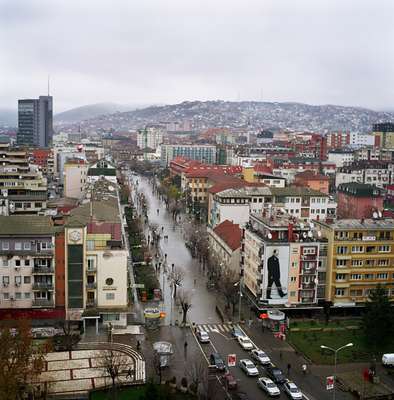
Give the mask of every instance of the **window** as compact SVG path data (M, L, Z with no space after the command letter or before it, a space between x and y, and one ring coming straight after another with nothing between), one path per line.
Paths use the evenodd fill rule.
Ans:
M346 265L347 260L341 259L337 259L336 262L336 266L341 266L345 267Z
M360 297L364 294L363 293L362 289L359 289L355 290L350 290L350 296L353 297Z
M30 260L29 259L25 259L24 261L24 265L26 266L30 266Z
M335 296L345 296L345 289L339 288L338 287L335 291Z
M389 260L387 259L380 259L382 260L378 260L377 265L380 266L389 266Z
M106 293L106 300L114 300L115 298L115 294L113 293Z
M2 242L2 250L9 250L9 242Z
M4 286L9 285L9 276L3 276L3 284Z
M31 250L31 243L29 242L24 242L24 250Z
M35 207L38 208L42 208L42 203L40 202L35 202Z
M349 249L345 246L338 246L337 249L337 254L347 254L348 250Z
M20 285L22 281L22 277L20 276L15 276L15 284L16 286L20 286Z
M22 250L22 243L20 242L15 242L15 250Z
M16 259L15 262L15 267L20 267L21 265L21 260L20 259Z
M352 253L363 253L364 251L364 247L362 246L352 246Z
M351 274L350 279L353 280L360 280L362 279L362 275L360 274Z
M387 279L388 277L388 273L380 273L376 274L376 279Z
M46 250L50 248L50 243L46 242L41 242L40 245L41 250Z
M25 292L24 295L25 300L26 299L30 299L31 297L31 296L30 292Z
M17 300L21 300L22 298L22 293L20 292L16 292L15 295L15 299Z
M31 277L29 276L24 276L24 284L30 284L31 282Z
M86 261L88 261L88 271L90 270L94 270L94 259L90 258Z
M391 246L387 245L382 245L378 247L378 251L381 252L390 252L391 250Z
M369 253L374 252L375 250L375 246L367 246L366 248L366 252Z
M336 280L338 281L345 280L347 276L345 275L347 274L337 273L336 276Z
M86 243L87 246L87 250L94 250L94 240L87 240Z
M2 266L4 267L8 267L9 265L8 260L7 258L3 258L2 261Z
M9 300L9 293L5 292L3 294L3 299L5 300Z
M296 277L291 277L291 282L296 282L297 277L296 279Z
M356 266L362 266L363 264L363 260L352 260L352 266L358 267Z
M308 247L303 249L303 253L304 255L308 255L312 254L312 255L316 254L316 248L314 247Z
M374 278L374 274L364 274L364 279L365 279L369 280Z

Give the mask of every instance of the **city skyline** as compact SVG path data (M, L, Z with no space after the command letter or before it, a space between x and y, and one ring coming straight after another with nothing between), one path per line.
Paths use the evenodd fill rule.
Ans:
M311 104L331 104L360 106L377 110L392 109L394 97L391 89L394 77L389 68L394 56L385 39L393 34L390 19L394 6L390 1L381 1L378 8L369 1L351 1L344 4L338 1L321 1L317 4L309 0L298 1L296 7L290 2L257 1L251 0L242 5L235 2L171 2L124 3L116 6L108 2L44 2L36 3L29 1L18 3L2 0L0 49L5 56L2 61L0 107L15 109L17 98L30 98L46 91L48 73L51 77L51 93L56 99L56 113L81 105L105 102L125 104L170 104L188 100L209 100L214 99L233 100L294 101Z

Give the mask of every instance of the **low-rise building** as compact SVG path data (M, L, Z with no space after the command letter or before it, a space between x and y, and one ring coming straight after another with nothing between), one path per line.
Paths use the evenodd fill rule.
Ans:
M310 189L319 191L328 195L329 191L329 177L324 175L319 174L312 171L306 171L298 173L296 176L295 174L294 186L306 187Z
M352 164L354 161L354 151L349 149L349 150L344 149L338 150L340 149L336 150L333 150L328 153L328 161L334 163L335 163L336 167L338 168Z
M219 261L222 265L225 272L237 277L239 276L240 270L240 258L241 240L242 232L238 224L234 224L227 220L212 229L208 227L208 230L210 250L214 253Z
M375 186L367 184L352 182L354 183L345 183L338 186L337 191L337 196L338 208L337 215L339 219L362 219L371 218L375 212L383 211L384 191Z
M365 304L370 294L379 284L384 285L389 296L394 300L394 248L393 244L394 234L394 219L387 219L377 218L375 219L343 219L330 224L323 222L316 223L322 234L328 240L327 281L326 299L332 302L334 306L352 306Z

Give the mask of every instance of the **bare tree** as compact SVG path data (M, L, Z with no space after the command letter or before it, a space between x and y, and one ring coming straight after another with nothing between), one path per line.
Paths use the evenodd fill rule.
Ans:
M111 396L113 400L115 400L117 396L117 386L119 382L121 375L125 375L131 368L130 363L130 358L126 356L122 353L111 348L104 351L102 358L99 359L98 366L104 370L103 373L105 376L109 375L111 382Z
M191 299L192 295L187 291L181 290L178 298L182 311L183 315L182 322L183 325L186 325L187 321L187 314L189 310L192 306Z
M220 284L220 289L223 294L227 302L227 306L230 310L230 306L232 306L232 314L234 315L235 311L235 307L239 298L239 287L235 284L238 282L239 278L236 273L232 272L228 272L221 277Z
M186 371L186 374L189 379L191 383L190 386L193 391L197 394L199 393L200 385L203 386L207 379L207 367L204 361L200 359L194 359L189 365ZM203 390L200 391L203 392Z
M173 269L175 270L171 272L169 276L170 282L172 283L174 290L173 297L176 298L177 294L177 287L183 286L182 285L182 284L185 275L183 271L178 269Z

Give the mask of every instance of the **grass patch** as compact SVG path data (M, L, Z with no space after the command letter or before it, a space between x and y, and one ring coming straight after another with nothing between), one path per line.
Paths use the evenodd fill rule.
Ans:
M326 350L322 350L319 346L324 345L336 349L348 343L353 343L353 347L342 350L338 354L338 363L363 362L372 360L373 355L369 345L365 342L362 330L359 329L355 330L327 331L308 331L290 332L287 337L289 341L299 352L304 354L315 363L320 364L333 364L334 358L333 352ZM390 349L394 344L394 339L387 347Z
M292 319L290 321L290 329L303 329L326 328L331 329L340 328L344 328L348 326L359 326L362 321L359 319L353 319L335 320L329 321L329 323L325 325L325 321L315 320L305 320L307 321Z

